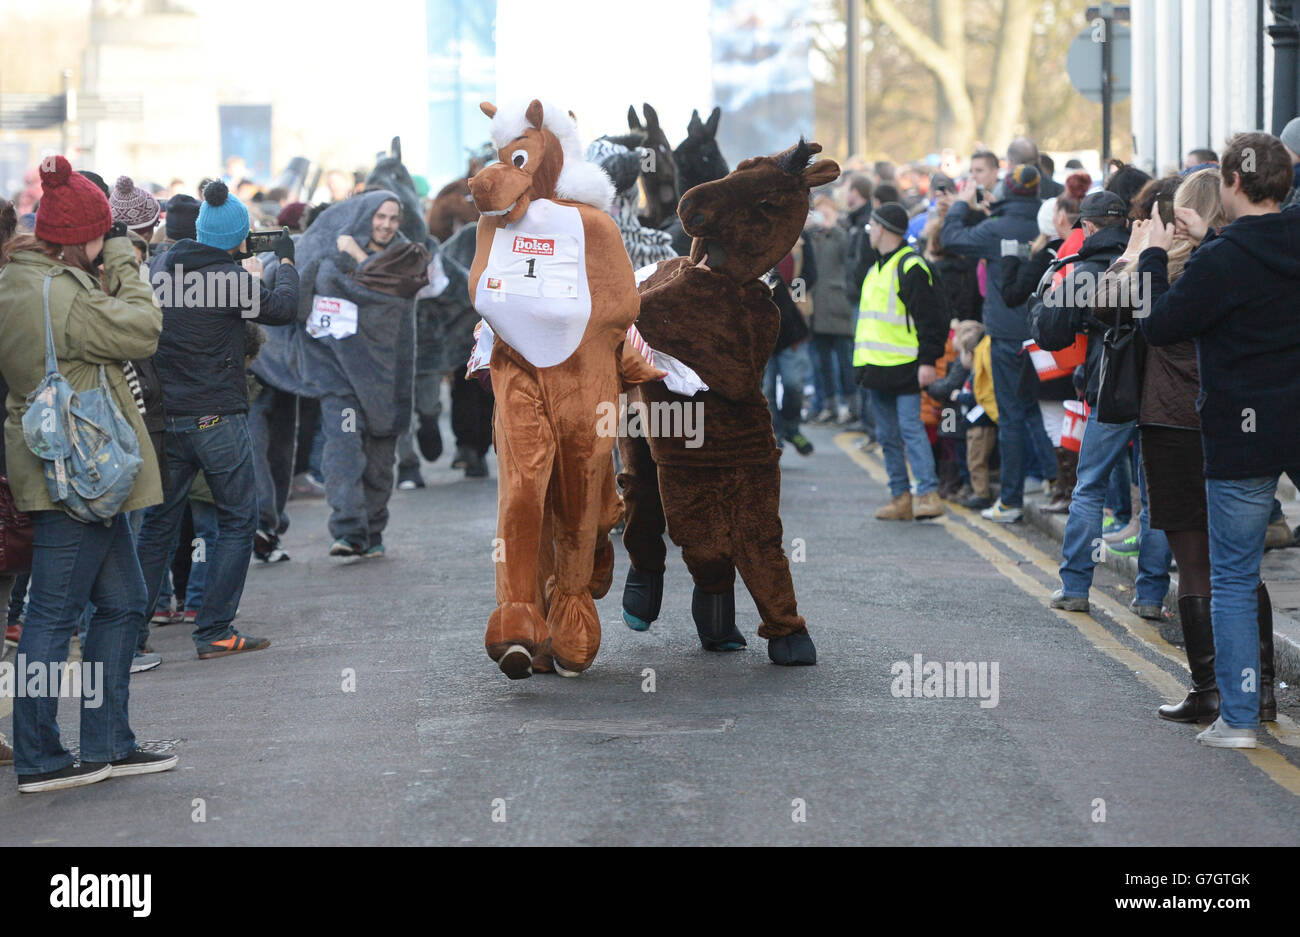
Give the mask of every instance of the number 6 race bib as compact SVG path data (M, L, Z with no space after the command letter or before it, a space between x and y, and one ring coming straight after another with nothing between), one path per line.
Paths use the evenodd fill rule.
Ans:
M343 339L356 333L358 320L358 308L356 304L346 299L321 296L315 296L312 310L307 322L307 332L312 338L321 339L327 336L337 339Z

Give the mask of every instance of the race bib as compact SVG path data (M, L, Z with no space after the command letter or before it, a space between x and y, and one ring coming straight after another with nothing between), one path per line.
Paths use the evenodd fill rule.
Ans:
M579 263L580 255L577 239L569 235L556 233L545 235L531 234L507 227L497 230L482 283L487 295L504 293L546 299L576 299L578 295Z
M315 296L313 303L312 310L307 322L307 332L312 338L321 339L327 336L337 339L343 339L356 333L358 320L358 308L356 304L346 299L321 296Z

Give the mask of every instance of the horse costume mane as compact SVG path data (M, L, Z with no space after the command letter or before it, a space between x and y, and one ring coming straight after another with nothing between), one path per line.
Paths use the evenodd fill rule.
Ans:
M534 128L554 136L563 152L563 164L549 194L545 193L545 186L534 194L534 198L554 197L584 203L607 212L614 198L614 187L606 174L597 166L586 160L573 115L551 102L540 100L541 124L539 128L529 119L534 107L530 102L514 101L495 108L490 127L490 138L499 151L524 134L525 130Z

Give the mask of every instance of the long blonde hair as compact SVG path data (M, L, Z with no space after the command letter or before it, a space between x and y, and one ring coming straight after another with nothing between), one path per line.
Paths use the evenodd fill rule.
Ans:
M1173 202L1174 208L1191 208L1206 221L1208 227L1216 228L1226 221L1220 195L1220 172L1216 166L1196 171L1184 179L1175 192ZM1180 276L1195 245L1187 239L1180 238L1171 247L1168 253L1168 279L1172 282Z

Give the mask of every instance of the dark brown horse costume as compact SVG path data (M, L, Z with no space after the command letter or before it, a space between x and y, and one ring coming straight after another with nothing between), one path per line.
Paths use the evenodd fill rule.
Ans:
M618 442L625 469L621 476L627 518L623 538L631 563L623 599L625 621L635 630L644 630L658 616L665 568L664 529L681 550L696 585L691 609L703 646L710 650L734 650L746 645L735 625L734 580L738 569L762 619L757 634L769 640L769 657L778 664L813 664L817 658L803 618L799 614L782 538L778 452L760 379L777 341L780 315L762 276L792 249L807 219L810 189L837 179L840 167L831 160L809 161L822 147L803 141L778 156L747 159L725 178L687 190L677 210L685 231L693 238L690 257L664 261L639 288L641 302L637 327L648 343L694 369L710 388L693 398L703 404L703 444L692 448L684 438L623 436ZM641 384L629 395L629 403L691 405L660 382Z

